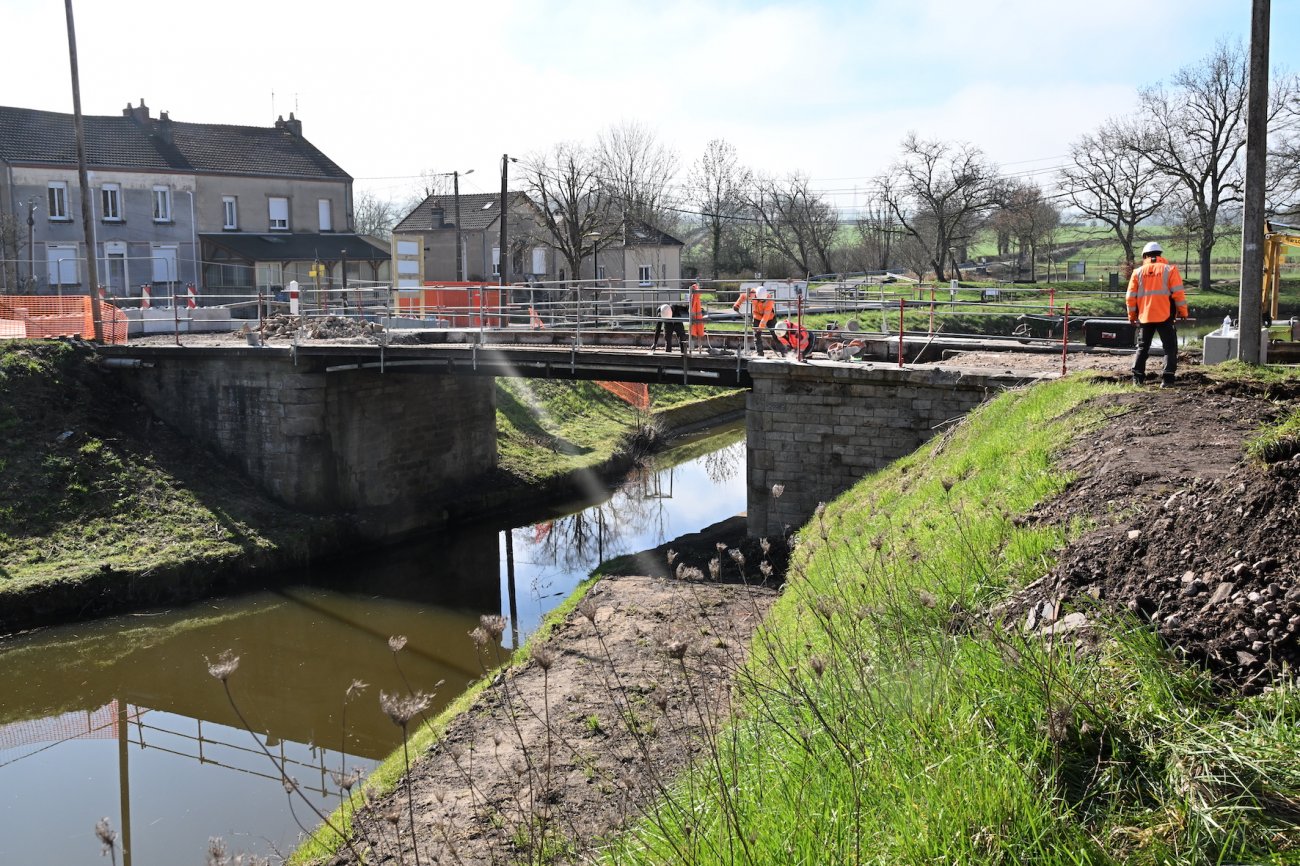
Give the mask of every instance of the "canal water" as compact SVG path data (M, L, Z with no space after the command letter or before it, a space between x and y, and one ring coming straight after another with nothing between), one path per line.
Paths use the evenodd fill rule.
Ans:
M277 858L293 850L304 826L314 829L319 819L300 801L290 805L275 765L279 761L322 813L337 805L337 773L372 767L401 742L401 734L379 707L380 692L436 691L433 715L521 640L604 559L649 548L735 515L746 508L743 428L733 426L683 444L609 490L593 484L589 501L503 528L483 526L316 569L311 575L267 582L273 589L188 606L39 631L0 642L0 863L59 864L101 863L94 825L105 816L127 850L117 861L132 866L203 865L210 838L221 837L229 850ZM467 634L484 614L511 618L498 652L482 659ZM240 658L227 693L207 668L227 649Z

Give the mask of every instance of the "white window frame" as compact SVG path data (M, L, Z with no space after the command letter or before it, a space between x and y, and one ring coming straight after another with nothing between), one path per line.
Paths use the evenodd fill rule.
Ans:
M500 277L500 247L493 247L492 252L492 277Z
M239 226L238 215L238 206L237 197L233 196L222 196L223 217L222 226L223 230L229 231L238 230Z
M639 286L645 287L654 285L653 280L653 270L651 265L642 265L638 267L638 280Z
M163 244L153 243L151 247L151 269L153 285L179 284L179 244Z
M47 276L48 285L52 287L75 286L80 284L80 249L77 243L46 243ZM71 261L73 265L69 268L58 263L65 261ZM73 278L71 282L63 282L64 278L69 275Z
M47 186L47 217L53 221L69 221L71 218L68 211L68 183L64 181L50 181Z
M152 191L153 213L153 223L172 223L172 206L171 187L164 185L154 185Z
M122 209L121 185L117 183L104 183L101 187L101 217L104 222L123 222Z
M318 223L319 231L323 233L332 232L332 203L330 199L321 197L318 201Z
M268 198L268 230L273 231L290 231L290 202L288 197L272 196ZM283 214L282 218L277 218L277 203L282 203Z

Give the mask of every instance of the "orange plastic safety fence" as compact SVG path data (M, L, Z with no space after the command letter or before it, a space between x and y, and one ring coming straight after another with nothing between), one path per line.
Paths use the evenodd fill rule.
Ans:
M0 338L34 339L73 336L91 339L95 336L91 300L83 296L34 296L0 295ZM105 301L100 303L104 343L123 344L127 341L127 320L124 313Z
M621 399L640 410L645 411L649 409L650 402L648 385L608 381L597 381L596 384L617 396Z

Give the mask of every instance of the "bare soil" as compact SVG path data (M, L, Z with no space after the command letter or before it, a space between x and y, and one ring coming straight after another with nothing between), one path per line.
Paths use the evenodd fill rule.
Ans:
M729 706L729 678L743 658L748 639L776 595L759 581L758 565L767 558L777 577L784 572L785 549L763 551L751 540L741 549L749 582L735 581L741 563L723 554L723 582L673 572L661 550L634 563L656 575L603 578L590 592L588 603L541 642L544 667L535 659L502 676L409 773L423 862L494 863L546 860L574 863L633 819L672 777L702 753ZM1058 565L993 614L1027 631L1099 635L1109 611L1131 611L1150 623L1174 652L1206 668L1225 691L1257 692L1300 663L1300 553L1294 540L1300 479L1300 456L1283 455L1265 468L1243 459L1243 442L1263 424L1281 417L1300 392L1250 392L1213 384L1192 366L1176 388L1128 391L1099 398L1112 413L1103 427L1079 439L1058 458L1061 468L1077 476L1066 492L1028 518L1051 523L1078 521L1091 528L1061 551ZM371 862L412 862L405 787L372 804L357 821L376 854ZM671 544L705 574L719 538L740 546L738 525ZM1127 382L1130 359L1090 356L1095 372ZM334 862L353 862L345 851Z
M756 542L744 542L745 565L725 554L720 579L704 579L721 537L742 544L743 522L732 521L674 544L680 550L671 567L664 549L636 560L657 574L608 576L592 586L578 612L533 643L532 660L501 675L409 773L421 862L476 864L577 860L641 812L698 756L728 713L732 674L743 661L750 636L776 597L775 581L765 581L759 569L764 557ZM358 841L373 848L372 863L414 862L406 788L401 787L358 815ZM334 862L355 862L346 850ZM784 568L784 550L771 556ZM485 666L498 660L484 650Z
M1036 519L1053 522L1081 519L1095 526L1063 551L1056 568L1022 593L1008 611L1028 630L1073 628L1099 611L1126 610L1151 623L1173 652L1208 669L1222 689L1251 692L1265 688L1285 671L1300 668L1300 552L1295 533L1300 482L1300 455L1283 454L1267 467L1253 464L1243 456L1243 442L1264 424L1278 419L1300 394L1283 389L1264 393L1212 384L1195 370L1183 374L1178 388L1125 393L1106 400L1119 413L1100 431L1077 441L1059 460L1060 467L1079 476L1064 496L1040 509Z

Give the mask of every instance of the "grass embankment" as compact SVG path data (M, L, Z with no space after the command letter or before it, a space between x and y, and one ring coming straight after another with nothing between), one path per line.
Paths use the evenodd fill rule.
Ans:
M21 341L0 344L0 608L7 608L17 596L42 588L75 595L80 584L94 584L94 594L126 589L149 598L149 583L177 580L182 572L228 567L237 560L261 561L280 553L305 553L321 523L280 508L214 462L198 448L150 421L148 412L125 397L95 367L88 352L66 343Z
M708 743L707 757L606 859L618 863L1300 863L1300 696L1292 685L1252 699L1232 699L1213 693L1207 678L1167 655L1147 628L1122 618L1106 624L1097 645L1084 650L1073 635L1026 637L1015 627L991 627L981 612L1048 570L1071 528L1044 528L1023 517L1062 490L1068 479L1052 464L1052 453L1100 418L1085 402L1108 386L1067 380L1003 396L975 411L963 425L852 488L805 526L783 597L755 640L751 663L742 675L737 718Z
M550 380L502 379L497 380L497 429L499 462L503 471L524 482L535 483L549 478L595 467L623 453L637 451L653 445L658 435L654 414L720 396L719 389L699 386L651 385L649 412L643 412L593 382L566 382Z
M303 563L348 536L346 515L330 519L303 515L275 503L197 443L183 439L153 419L148 409L123 394L88 351L65 342L12 341L0 343L0 630L59 619L195 597L238 581L241 574ZM502 479L524 486L596 466L633 447L653 447L653 420L593 383L501 381L498 418ZM716 390L653 385L652 412L715 396Z

